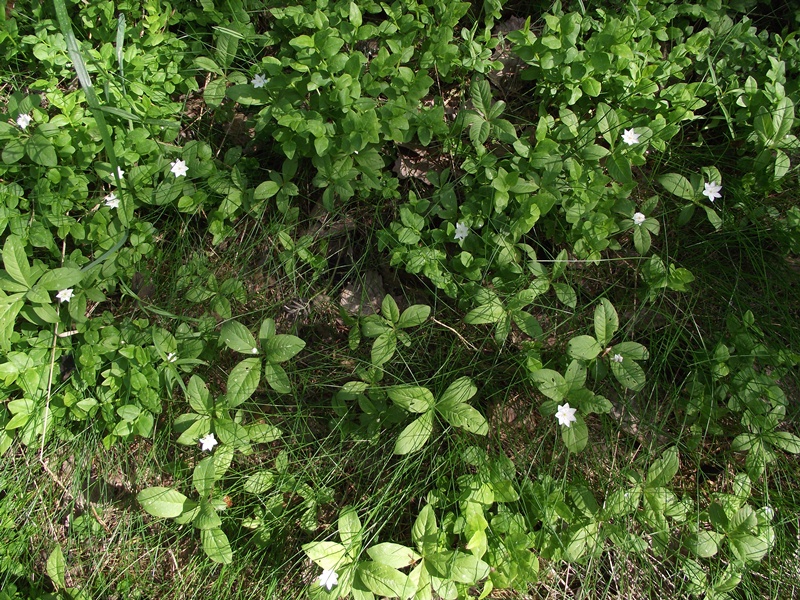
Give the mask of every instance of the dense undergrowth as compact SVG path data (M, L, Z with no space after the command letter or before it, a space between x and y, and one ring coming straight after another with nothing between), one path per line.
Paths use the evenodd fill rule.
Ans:
M795 106L800 98L799 12L746 1L687 4L658 1L575 3L319 0L290 5L239 0L6 3L0 15L2 121L0 125L0 400L0 598L309 597L491 598L790 597L800 586L797 482L800 243Z

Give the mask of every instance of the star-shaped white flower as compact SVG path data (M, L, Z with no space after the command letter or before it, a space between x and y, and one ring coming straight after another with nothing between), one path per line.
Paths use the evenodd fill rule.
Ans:
M628 145L633 145L638 143L640 138L640 134L635 133L634 129L628 129L624 131L622 137L622 141Z
M466 238L469 233L469 228L463 223L460 222L456 224L454 239L457 241L462 241Z
M17 116L16 122L20 129L25 130L32 120L31 116L27 114L21 114Z
M111 208L115 209L119 207L120 203L120 199L116 197L115 193L112 192L104 197L105 205Z
M338 582L338 577L337 573L333 570L328 569L324 569L322 573L318 579L320 587L325 587L329 592Z
M714 182L708 182L704 184L704 190L702 194L708 197L712 203L717 198L721 198L720 192L722 188L721 184Z
M181 159L177 159L177 160L171 163L171 172L177 177L187 176L188 168L185 162Z
M172 363L177 361L177 356L175 353L169 352L166 357L166 361Z
M256 74L254 78L252 80L252 84L254 88L261 88L265 85L267 80L266 79L262 74Z
M614 354L612 360L617 363L622 363L624 359L623 359L622 355L618 354Z
M61 303L70 301L74 294L74 288L69 288L59 291L56 296L56 297Z
M203 437L198 440L201 446L201 450L211 452L218 443L213 433L209 433Z
M633 223L638 226L640 226L645 222L646 218L644 214L640 212L636 212L633 216Z
M572 423L577 421L577 418L575 416L577 409L571 407L567 402L566 404L557 406L559 407L555 415L560 425L570 427Z
M125 172L123 171L121 167L118 166L117 168L117 172L119 179L123 179L124 177Z

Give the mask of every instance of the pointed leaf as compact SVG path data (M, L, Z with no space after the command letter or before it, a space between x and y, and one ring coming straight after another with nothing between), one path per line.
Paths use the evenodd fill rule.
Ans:
M382 299L381 312L384 318L395 324L399 321L400 316L399 309L395 300L389 293Z
M530 376L542 394L556 401L561 401L565 395L569 392L569 385L561 374L555 371L548 369L540 369L530 374Z
M341 544L335 542L325 541L307 543L301 547L310 559L317 565L326 570L335 570L342 567L345 561L346 551L345 547Z
M394 454L403 455L418 451L423 447L428 440L432 432L433 424L433 412L426 412L407 426L401 433L398 438L394 447Z
M384 364L390 360L396 351L397 337L395 330L391 329L379 335L373 343L371 351L371 361L374 366L378 367Z
M450 384L439 400L438 404L451 404L467 402L477 393L477 388L469 377L461 377Z
M236 365L232 370L228 377L226 398L228 406L232 408L236 407L249 398L257 388L260 380L261 370L261 360L258 358L246 358Z
M201 539L204 550L211 560L223 564L230 564L232 561L232 551L227 537L221 529L207 529L201 531Z
M154 516L164 518L170 518L179 516L183 511L188 499L182 494L176 490L164 487L151 487L143 490L137 495L137 500L145 511Z
M66 585L65 577L66 567L65 560L61 547L58 543L47 559L46 568L47 573L56 590L66 590Z
M581 414L575 414L577 420L569 425L560 427L564 443L570 452L578 453L584 449L588 442L588 428Z
M271 387L277 392L287 394L291 392L291 386L288 376L282 367L276 363L266 362L264 372L265 378Z
M676 173L669 173L658 178L659 183L670 193L687 200L692 200L695 196L695 192L690 182L684 177Z
M608 345L619 327L619 320L617 312L609 300L602 298L595 310L594 315L594 323L595 333L598 343L604 347Z
M243 487L246 492L254 494L262 494L275 486L275 473L268 470L263 470L249 476L245 481Z
M438 542L438 530L435 513L431 505L426 504L420 512L412 528L412 538L418 550L424 555L432 554L436 550Z
M417 386L401 385L392 387L387 390L387 394L394 403L409 412L420 413L430 410L435 405L433 394L426 388Z
M491 303L482 305L468 312L463 321L468 324L485 324L498 322L506 313L505 309L499 301L495 301Z
M367 549L368 555L376 562L386 565L395 569L402 569L421 559L420 555L410 548L399 544L386 542L375 545Z
M642 389L646 382L645 374L640 365L624 355L621 363L612 360L610 364L612 373L621 384L631 390L638 391Z
M572 338L567 344L567 353L571 358L583 360L591 360L598 356L602 350L601 345L592 336L584 335Z
M205 530L218 529L222 523L220 518L211 503L206 498L201 499L196 513L192 522L195 527L201 530Z
M362 581L370 591L379 596L394 597L405 597L406 591L411 589L408 576L382 563L368 561L364 561L359 564L358 570L358 574Z
M462 428L470 432L485 436L488 432L488 424L484 416L473 407L465 403L454 403L437 404L436 409L446 421L455 427Z
M214 456L212 455L200 461L195 467L193 473L193 485L200 496L207 496L213 488L216 478L216 470L214 464Z
M243 325L236 321L228 321L222 327L220 337L225 344L234 351L247 354L257 354L258 350L256 342L250 331Z
M671 447L663 452L661 457L653 462L648 470L646 478L646 487L649 488L663 487L670 482L677 472L679 467L679 456L677 448Z
M279 334L270 338L264 343L263 348L265 355L270 362L277 363L284 362L292 358L300 352L306 345L305 341L293 335Z
M210 415L213 408L213 402L210 398L209 391L203 379L194 374L187 385L186 393L191 407L197 413L203 415Z
M421 325L429 316L431 311L431 307L426 305L413 305L404 310L400 317L396 327L406 329L407 328Z
M19 236L13 234L8 236L3 248L2 254L4 266L6 271L11 278L29 288L35 283L31 279L30 267L27 258L24 245Z

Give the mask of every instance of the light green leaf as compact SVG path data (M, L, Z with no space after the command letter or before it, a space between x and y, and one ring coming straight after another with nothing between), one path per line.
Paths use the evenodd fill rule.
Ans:
M428 440L432 432L433 424L433 412L426 412L407 426L400 434L395 444L393 452L396 454L403 455L415 452L421 449Z
M234 448L240 448L250 442L249 437L245 428L241 425L227 418L223 419L217 419L214 421L215 429L221 443L232 446Z
M695 192L690 182L684 177L676 173L669 173L658 178L659 183L670 193L687 200L693 200L695 196Z
M272 488L275 484L275 475L272 471L264 470L249 476L244 483L244 490L249 493L256 494L260 494Z
M630 161L624 153L618 149L610 154L606 160L606 167L611 178L622 184L629 184L633 181Z
M287 394L291 392L291 386L288 376L284 370L279 364L266 361L264 370L265 378L271 387L277 392Z
M652 488L662 487L672 480L679 468L679 456L677 448L671 447L663 452L661 457L653 462L648 470L646 478L646 488Z
M431 505L426 504L420 512L412 527L412 538L418 550L424 555L432 554L436 550L438 543L438 530L435 513Z
M270 338L264 343L263 347L265 355L270 362L278 363L287 361L297 355L306 345L305 341L293 335L279 334Z
M489 565L475 555L459 552L455 552L448 564L447 574L451 580L456 582L470 585L474 585L489 575Z
M644 386L646 381L645 375L643 369L635 362L629 358L623 356L623 360L621 363L612 360L610 364L612 373L619 382L624 386L632 390L637 391L641 390Z
M499 301L495 301L491 303L482 305L468 312L463 321L468 324L485 324L498 322L506 313L505 309Z
M245 428L249 436L251 443L270 443L279 439L283 436L281 430L277 427L268 423L253 423L255 424L246 425Z
M426 412L434 406L435 401L432 393L427 389L423 387L406 385L392 386L387 390L387 394L394 403L404 409L410 412L419 413Z
M201 539L204 551L214 561L223 564L230 564L232 561L232 551L227 537L221 529L206 529L201 531Z
M582 335L572 338L567 344L567 353L571 358L583 360L592 360L602 352L602 348L598 342L593 337L586 335Z
M257 354L258 350L256 342L250 331L243 325L236 321L228 321L222 327L220 337L227 346L234 351L246 354Z
M569 425L560 427L564 443L570 452L578 453L583 450L588 442L588 428L581 414L575 414L577 420Z
M800 453L800 438L792 433L784 431L779 431L777 432L771 432L763 437L771 443L771 444L783 450L792 454L796 454Z
M231 371L228 378L226 399L228 407L233 408L239 405L250 397L257 388L260 380L261 370L261 360L258 358L246 358L237 364Z
M613 354L619 354L625 358L629 358L633 360L647 360L649 357L649 353L644 345L634 342L623 342L613 346L612 351Z
M47 167L58 167L58 162L54 144L47 138L38 134L34 134L25 144L25 152L34 163Z
M610 301L605 298L601 298L600 302L595 309L594 314L594 323L595 333L598 343L603 347L609 344L619 327L619 318L616 310Z
M577 295L574 289L566 283L553 283L552 285L559 301L569 307L574 309L577 304Z
M386 542L378 544L367 549L368 555L376 562L386 565L395 569L402 569L421 559L421 556L410 548L399 544Z
M214 456L212 455L200 461L195 467L193 473L193 484L195 488L200 496L207 496L213 488L216 478L216 472L214 464Z
M382 365L390 360L396 351L397 337L395 330L389 329L378 336L373 343L371 351L371 361L373 365L377 367Z
M431 311L431 307L426 305L412 305L405 310L400 316L397 326L399 328L407 328L421 325L429 316Z
M83 273L78 268L57 268L46 272L38 281L36 286L49 291L66 289L72 287L81 281L83 277Z
M205 86L203 92L203 99L208 106L212 108L216 108L221 105L226 96L227 86L227 81L223 76L209 81Z
M540 369L530 374L530 376L542 394L556 401L561 401L565 395L569 392L569 385L561 374L555 371L548 369Z
M164 487L151 487L143 490L137 495L137 500L145 511L154 516L164 518L170 518L179 516L183 511L188 498L176 490Z
M384 564L368 561L364 561L359 564L358 573L362 582L375 594L379 596L394 597L405 597L407 590L411 590L411 586L406 575Z
M716 532L704 530L700 530L696 535L691 536L687 544L690 551L702 558L707 558L713 556L717 553L719 544L722 540L722 535Z
M768 551L770 546L766 539L751 535L736 535L729 537L729 542L734 554L742 561L750 561L757 562L761 560Z
M203 379L196 375L193 375L190 380L187 386L186 391L190 405L195 412L202 415L210 415L214 405L210 397L208 389Z
M469 377L461 377L450 384L441 397L438 402L439 405L444 404L451 404L467 402L477 393L477 388Z
M66 567L65 560L61 546L57 544L48 557L46 565L47 574L56 590L66 590L66 585L65 577Z
M305 544L301 547L307 556L317 565L326 570L335 570L343 566L346 553L345 547L341 544L335 542L325 541L318 541Z
M193 520L193 525L200 530L207 530L216 529L220 527L222 523L220 518L208 499L202 498L200 501L198 508Z
M382 299L381 310L383 317L393 323L398 323L400 316L399 309L395 300L389 293Z
M19 236L12 234L7 237L2 253L4 266L6 271L11 278L29 288L33 285L31 278L30 268L25 250L24 244Z
M452 402L450 403L441 403L437 404L436 409L442 416L447 421L452 425L480 435L486 435L488 432L488 424L484 416L469 404Z

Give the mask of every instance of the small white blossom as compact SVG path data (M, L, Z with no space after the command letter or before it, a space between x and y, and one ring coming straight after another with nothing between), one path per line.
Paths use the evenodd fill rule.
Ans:
M571 407L567 402L566 404L557 406L559 407L555 415L560 425L570 427L572 423L577 421L577 418L575 416L577 409Z
M188 169L186 163L182 160L179 159L171 163L171 171L176 177L186 176Z
M119 179L123 179L125 173L122 169L122 168L118 166L117 168L117 172Z
M460 222L456 224L454 239L458 241L462 241L466 238L469 233L469 228L463 223Z
M262 74L256 74L254 78L252 80L252 84L254 88L261 88L265 85L267 80L266 79Z
M634 129L628 129L623 132L622 138L623 142L629 145L633 145L639 142L640 134L635 133Z
M621 354L615 353L612 360L617 363L622 363L624 359L623 358Z
M74 288L70 288L59 291L55 297L61 302L69 302L72 297L73 297L74 293Z
M209 433L203 437L198 440L201 446L201 450L211 452L218 443L213 433Z
M259 348L253 347L251 351L252 354L258 354L258 349Z
M176 353L175 353L169 352L166 357L166 361L172 363L177 361L177 357Z
M704 183L704 190L702 194L708 197L712 203L717 198L721 198L720 192L722 188L721 184L714 182Z
M32 120L31 116L27 114L21 114L17 116L16 122L20 129L25 130Z
M645 222L646 218L644 214L640 212L636 212L633 216L633 223L638 226L640 226Z
M111 208L115 209L119 207L120 203L120 199L116 196L114 192L112 192L104 197L105 205Z
M328 569L324 569L322 573L318 579L320 587L325 587L329 592L338 582L338 577L337 573L333 570Z

